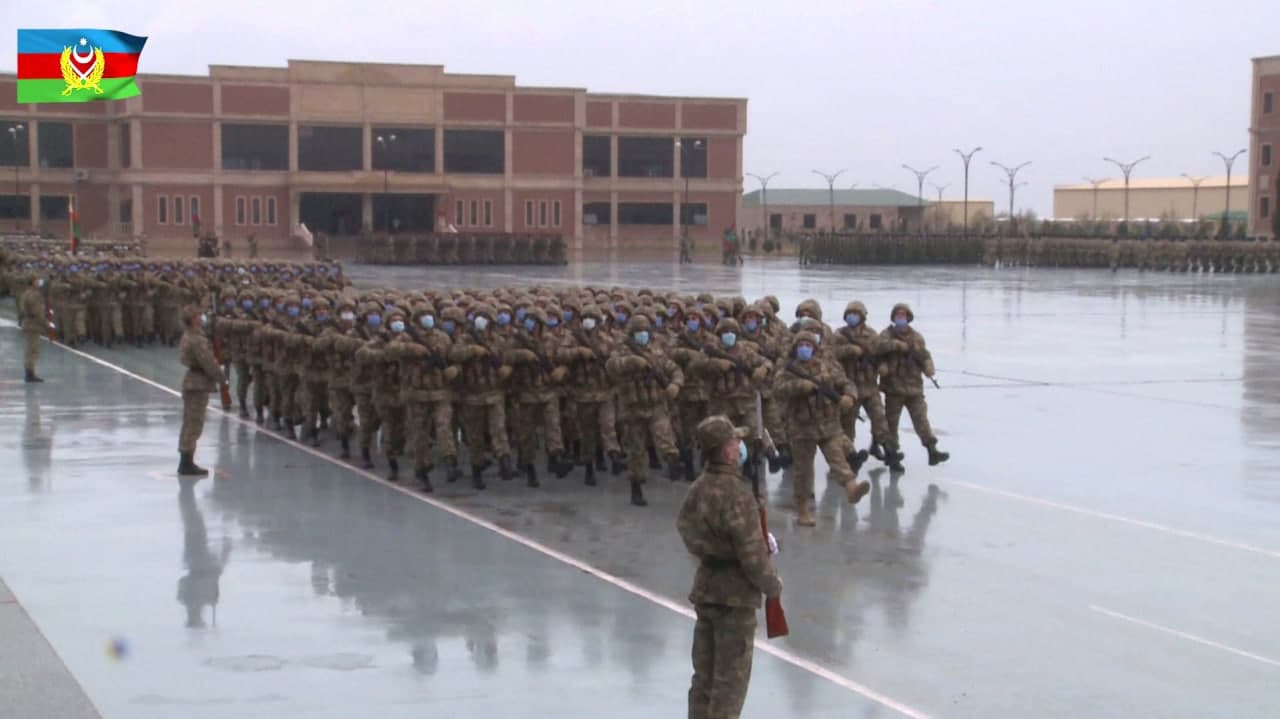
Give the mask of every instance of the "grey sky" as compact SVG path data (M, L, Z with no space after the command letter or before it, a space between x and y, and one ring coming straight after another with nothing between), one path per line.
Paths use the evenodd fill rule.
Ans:
M1209 153L1247 148L1251 56L1280 54L1280 1L1129 0L943 1L914 0L762 2L725 0L405 2L316 0L294 3L230 0L208 3L72 1L57 3L6 2L0 14L6 27L104 27L150 36L140 64L143 72L205 73L209 64L283 65L287 58L437 63L454 72L514 74L520 84L583 87L598 91L743 97L750 99L744 169L761 174L780 170L775 186L826 186L810 169L847 170L839 185L885 185L915 193L915 179L899 165L942 166L929 181L950 186L944 196L959 197L963 175L952 147L982 145L971 175L971 196L1008 204L1002 173L988 163L1034 161L1022 174L1017 204L1045 215L1051 210L1052 186L1116 174L1101 156L1125 160L1152 155L1134 175L1223 174L1222 162ZM0 67L11 73L15 68L16 32L0 34Z

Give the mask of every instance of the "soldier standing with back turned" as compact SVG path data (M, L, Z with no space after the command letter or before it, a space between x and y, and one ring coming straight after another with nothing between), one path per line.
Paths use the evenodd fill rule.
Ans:
M183 313L183 321L186 328L180 342L179 351L181 363L188 368L182 383L183 415L179 441L180 462L177 473L182 476L206 476L208 471L194 464L193 458L198 440L203 430L210 394L226 380L213 352L209 339L205 336L203 328L206 318L197 306L188 306Z
M777 548L773 540L767 546L761 527L758 505L742 476L742 466L746 458L745 430L736 428L723 414L706 418L697 427L698 442L708 462L700 477L692 484L678 515L678 530L686 547L700 562L689 599L695 606L696 618L692 651L693 676L688 696L689 719L729 719L738 717L743 709L751 672L754 638L762 595L773 599L781 595L782 585L769 557L769 548Z

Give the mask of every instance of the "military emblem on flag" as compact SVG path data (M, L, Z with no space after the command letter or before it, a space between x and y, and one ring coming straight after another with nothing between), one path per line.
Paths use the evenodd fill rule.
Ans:
M112 30L92 29L18 29L18 73L17 102L22 103L53 103L124 99L140 95L136 82L138 61L147 38Z

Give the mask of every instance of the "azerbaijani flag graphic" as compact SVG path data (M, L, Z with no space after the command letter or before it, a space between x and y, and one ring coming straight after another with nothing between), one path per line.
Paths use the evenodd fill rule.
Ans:
M139 95L136 79L138 60L147 38L112 30L94 29L18 29L17 102L22 103L56 103L122 99Z

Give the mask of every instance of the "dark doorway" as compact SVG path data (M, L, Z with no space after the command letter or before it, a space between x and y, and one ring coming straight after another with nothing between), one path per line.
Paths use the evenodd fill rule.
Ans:
M397 233L409 232L420 233L434 231L435 195L405 194L395 194L383 195L379 194L372 197L373 208L373 228L375 232L386 232L389 228Z
M300 197L300 221L313 233L322 232L329 235L342 236L358 235L362 225L362 198L361 194L337 193L302 193Z

